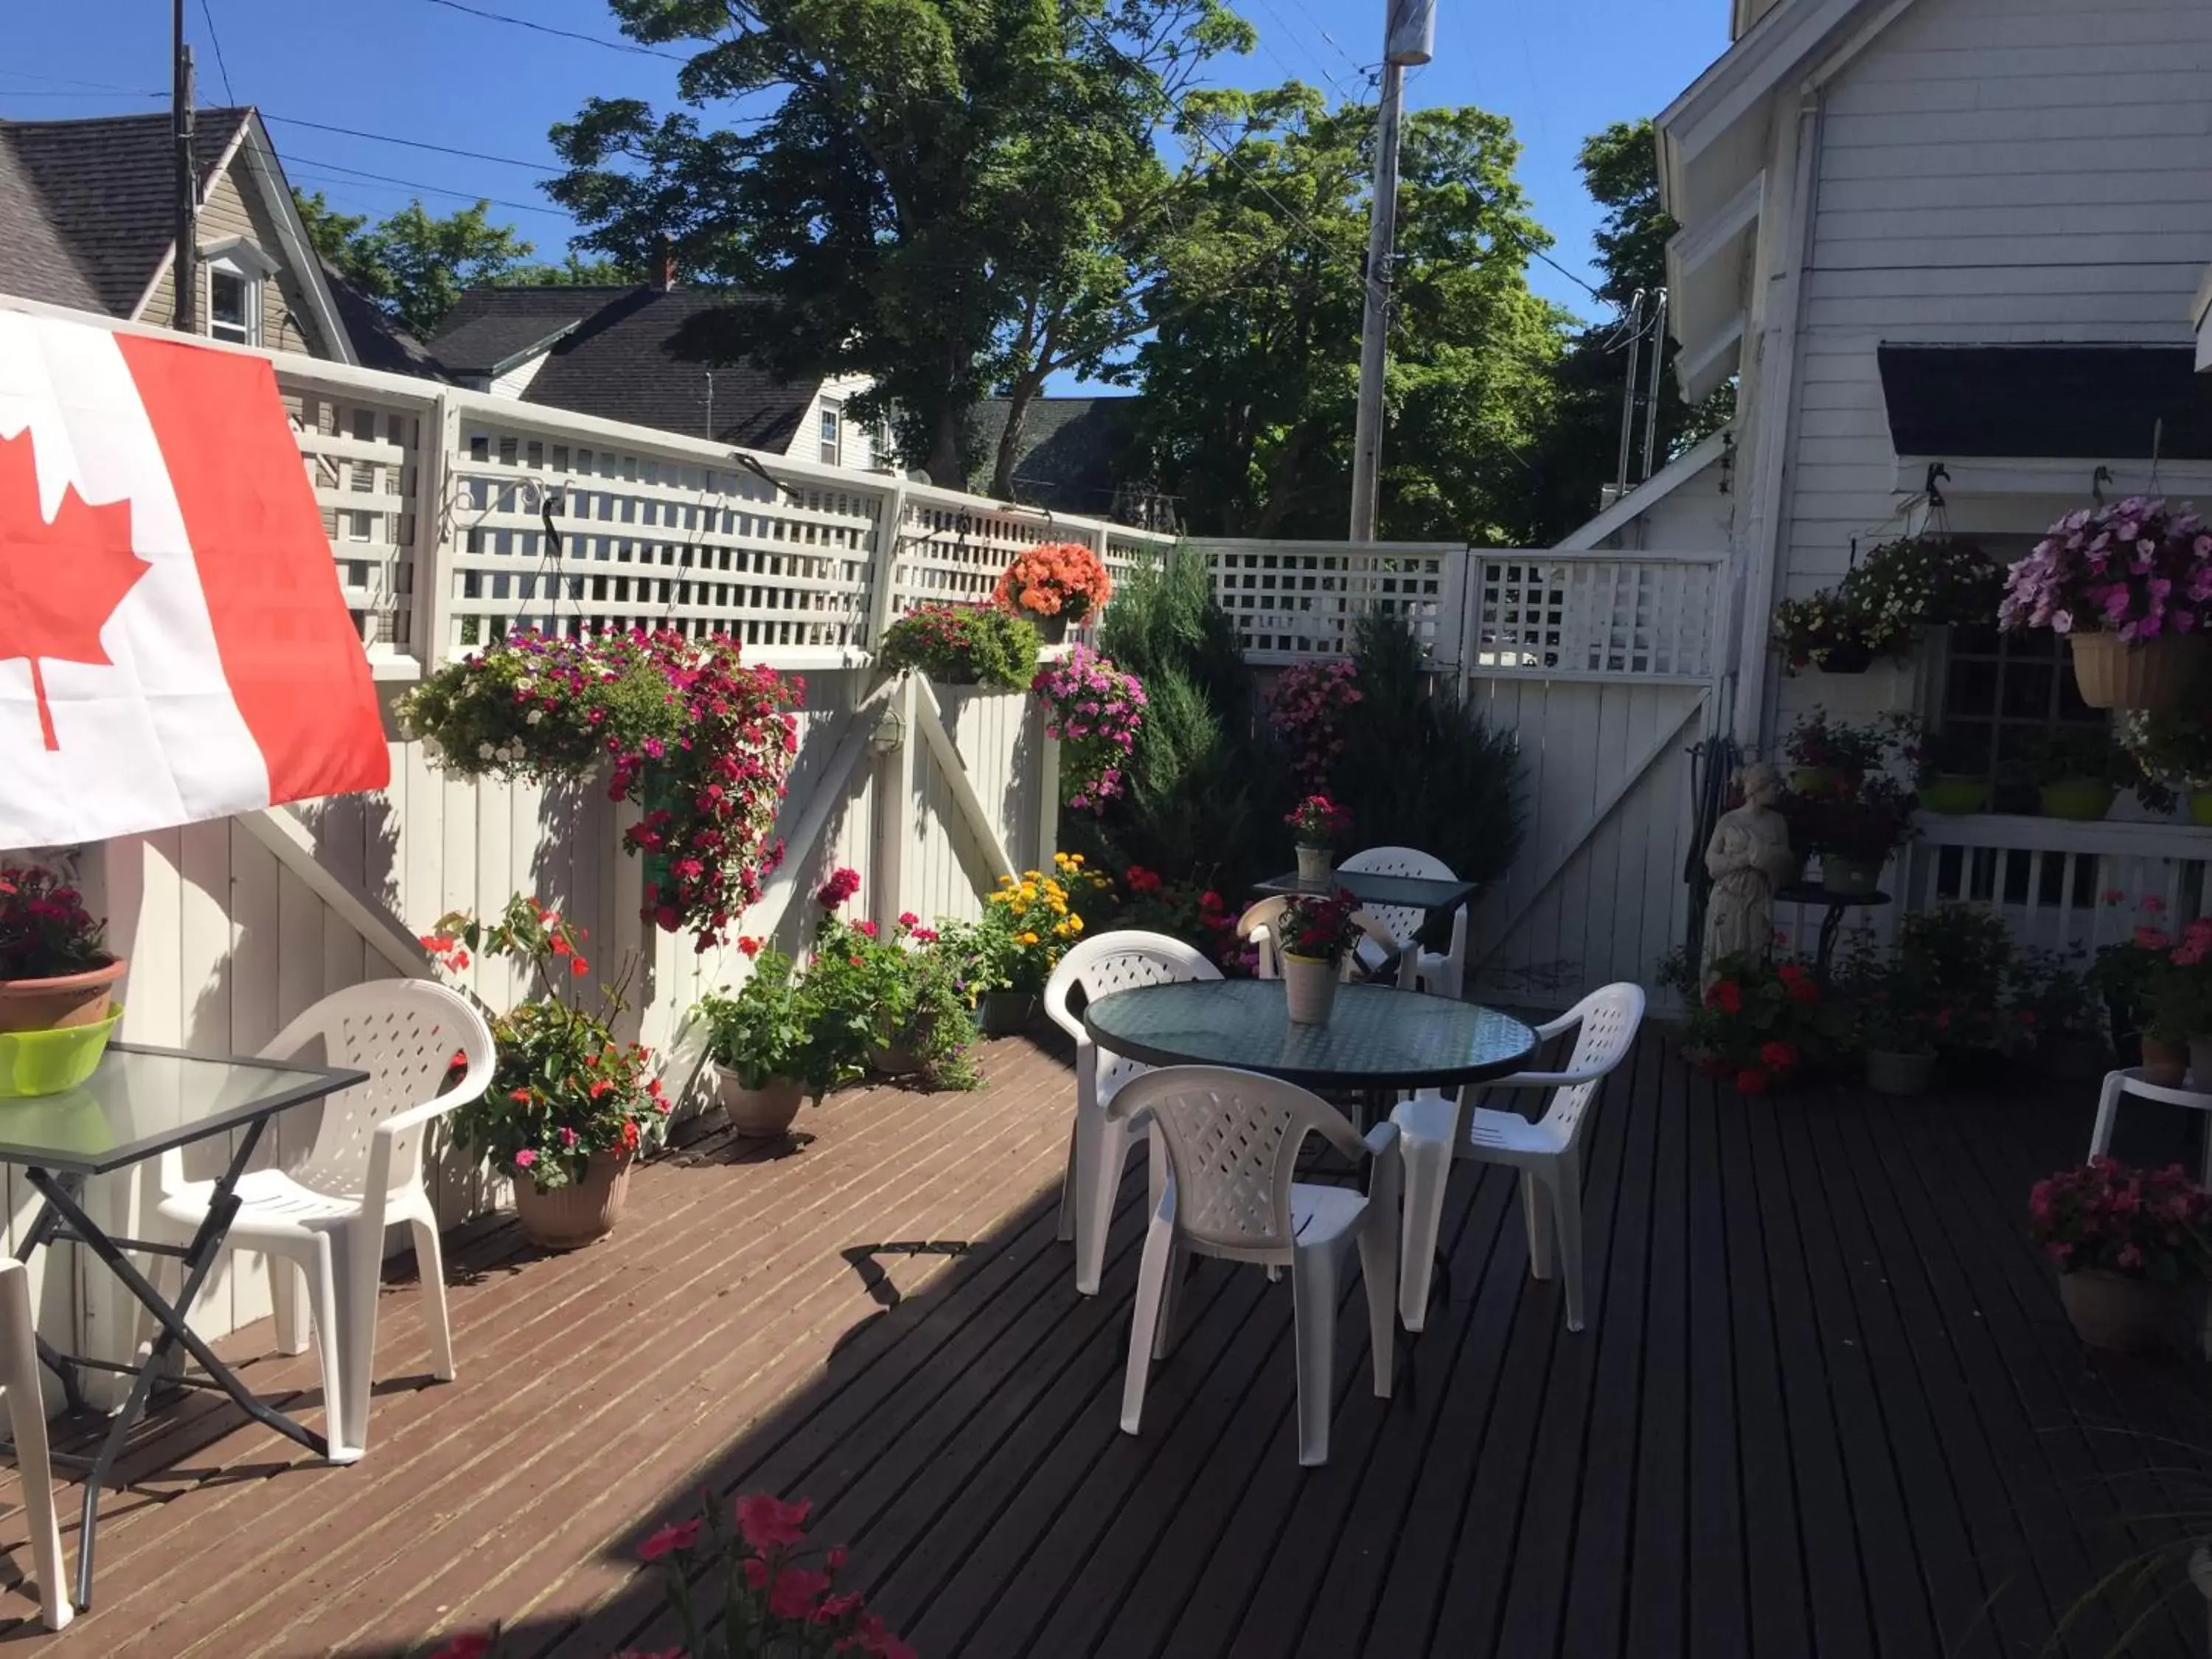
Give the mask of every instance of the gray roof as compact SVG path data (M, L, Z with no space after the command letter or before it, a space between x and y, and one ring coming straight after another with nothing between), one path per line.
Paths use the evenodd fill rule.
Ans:
M1115 505L1122 459L1133 434L1139 398L1127 395L1103 397L1039 397L1027 410L1012 479L1015 498L1022 503L1057 512L1105 518ZM975 460L970 471L971 488L988 491L998 445L1006 428L1011 404L994 398L978 404L974 425Z
M162 113L43 122L0 121L0 290L50 303L127 317L143 296L173 242L174 194L169 115ZM245 108L212 108L197 112L193 147L201 179L209 178L252 112Z
M326 259L318 259L320 274L331 299L333 308L352 345L356 362L367 368L441 380L452 379L442 364L419 340L392 321L374 301L354 285Z
M554 337L547 360L524 392L522 401L775 453L787 448L820 385L818 378L784 382L747 360L763 315L762 302L726 289L553 285L474 288L462 296L428 347L455 374L489 375L529 355L526 348ZM710 371L713 431L708 431Z

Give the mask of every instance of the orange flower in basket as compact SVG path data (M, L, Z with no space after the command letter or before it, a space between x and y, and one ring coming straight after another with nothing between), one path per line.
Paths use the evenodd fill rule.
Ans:
M994 600L1003 606L1048 617L1065 614L1073 622L1101 609L1110 597L1111 583L1108 570L1093 550L1082 543L1043 544L1019 553L1001 575L994 590Z

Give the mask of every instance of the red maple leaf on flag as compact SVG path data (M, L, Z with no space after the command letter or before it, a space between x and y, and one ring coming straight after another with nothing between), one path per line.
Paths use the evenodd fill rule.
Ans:
M0 662L20 657L27 659L45 748L59 749L40 664L42 659L100 665L110 664L99 636L112 611L151 565L133 552L129 501L95 506L86 502L72 486L65 489L55 517L48 522L41 512L32 441L27 429L19 440L0 441Z

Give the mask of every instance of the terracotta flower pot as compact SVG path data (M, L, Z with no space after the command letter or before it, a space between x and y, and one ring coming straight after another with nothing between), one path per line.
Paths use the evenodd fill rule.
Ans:
M1868 1086L1875 1092L1899 1097L1917 1096L1926 1092L1933 1075L1937 1058L1932 1051L1922 1054L1893 1052L1869 1048L1865 1054L1865 1073Z
M800 1081L782 1076L771 1077L759 1088L746 1087L738 1072L716 1063L717 1097L731 1128L738 1135L751 1138L776 1138L788 1133L805 1099L805 1085Z
M2141 1067L2146 1081L2160 1086L2179 1087L2184 1082L2189 1068L2190 1051L2187 1042L2145 1035L2140 1036Z
M126 970L127 962L119 958L105 966L81 973L40 979L0 981L0 1032L35 1031L96 1024L107 1018L114 988Z
M1291 1023L1310 1025L1327 1024L1330 1018L1339 981L1337 964L1328 959L1298 956L1285 952L1279 960L1285 991L1288 1017Z
M2172 707L2191 695L2205 662L2206 641L2202 635L2164 635L2146 641L2121 641L2114 634L2069 634L2069 638L2075 677L2081 700L2089 707L2101 708L2151 709Z
M518 1219L525 1236L542 1248L564 1251L592 1243L611 1232L623 1207L633 1156L627 1152L601 1152L591 1155L583 1180L544 1193L526 1173L513 1182Z
M2079 1338L2090 1347L2122 1353L2140 1353L2166 1346L2176 1330L2185 1303L2183 1288L2093 1268L2062 1274L2059 1282L2060 1300Z
M1318 885L1328 884L1334 873L1332 849L1326 846L1312 846L1300 844L1296 847L1297 876L1300 883Z
M1927 811L1955 817L1981 812L1988 804L1990 786L1987 779L1968 775L1940 775L1919 790L1921 804Z
M2117 789L2109 783L2092 778L2068 778L2042 786L2039 793L2042 816L2062 820L2088 822L2104 819L2117 797Z

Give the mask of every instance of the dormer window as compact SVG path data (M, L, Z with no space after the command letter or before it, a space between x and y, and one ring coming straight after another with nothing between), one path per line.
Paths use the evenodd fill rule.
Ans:
M256 347L262 343L263 284L276 270L276 264L255 246L240 238L202 249L201 257L208 274L207 331L212 338Z

